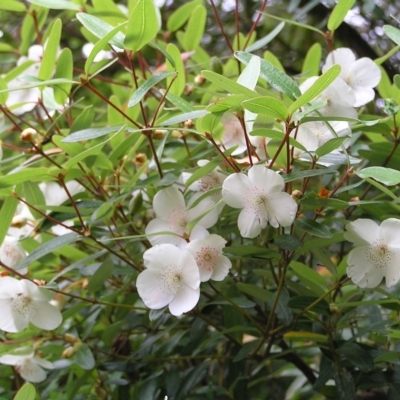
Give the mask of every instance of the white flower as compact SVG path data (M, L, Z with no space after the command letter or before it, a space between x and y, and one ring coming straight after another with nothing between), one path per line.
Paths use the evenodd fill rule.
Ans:
M222 138L222 142L225 148L228 149L238 146L235 151L230 154L235 155L239 155L247 150L245 135L243 128L238 118L232 113L227 112L222 115L221 122L224 126L225 132Z
M0 329L9 332L19 332L26 328L30 322L41 329L52 330L58 327L62 321L62 317L60 311L55 307L48 303L54 295L46 289L39 287L29 280L20 280L10 277L2 277L0 280Z
M346 225L346 231L344 235L347 240L358 245L349 254L347 262L347 274L355 284L362 288L368 287L369 288L375 287L380 284L383 278L385 277L387 288L394 285L400 280L400 220L391 218L382 222L380 226L372 220L366 219L359 219Z
M0 248L0 261L8 267L12 268L20 262L26 258L27 254L21 245L18 239L14 237L10 236L6 236L4 239L2 244ZM22 274L25 274L29 271L25 268L17 271Z
M200 283L199 270L191 254L187 251L183 251L176 247L170 244L160 244L146 251L143 256L146 269L138 275L136 284L139 295L146 306L152 309L160 309L168 305L171 313L176 316L180 315L194 308L199 299L200 293L199 287Z
M177 189L173 187L169 187L158 192L155 196L153 202L153 207L157 217L148 224L145 231L147 236L159 232L170 232L173 234L168 234L148 236L148 239L152 245L167 243L173 244L182 247L186 247L186 240L189 236L190 232L187 228L187 224L195 219L208 210L212 208L215 204L210 198L206 198L193 208L190 208L194 201L203 194L199 193L192 197L187 206L185 204L185 200L181 192ZM208 228L212 226L217 222L218 216L218 211L213 209L198 221L198 225L204 228Z
M225 201L229 206L242 209L239 215L238 224L240 232L243 237L253 238L260 234L261 230L269 223L276 228L280 225L283 226L290 226L293 222L295 218L297 210L297 205L290 195L282 191L284 187L284 182L282 178L279 174L260 165L255 165L249 169L248 176L242 173L238 173L230 175L223 184L222 195Z
M44 381L46 379L47 375L43 368L50 369L54 369L54 365L50 362L34 355L33 352L27 355L4 355L0 357L0 363L8 365L14 366L16 370L21 376L25 380L29 382L35 382L35 383Z
M340 76L352 90L356 99L353 105L355 107L359 107L364 105L375 98L375 94L373 88L379 84L381 77L381 72L379 68L370 58L364 57L357 60L353 52L348 48L340 48L331 52L328 56L325 64L322 70L324 72L326 71L335 64L339 64L341 67L341 71Z
M357 112L354 108L354 104L356 100L354 92L340 77L337 77L321 94L314 99L311 103L321 100L326 101L326 105L317 110L324 116L334 116L356 118L358 116ZM303 93L313 85L318 78L319 77L309 77L300 87L301 92Z
M190 242L185 249L191 253L195 260L200 272L200 280L204 282L210 279L217 281L222 281L227 275L232 265L230 260L222 254L222 250L225 246L226 242L221 236L214 234L208 235L206 232L206 235L196 234L198 235L191 235Z
M93 61L97 62L108 59L112 59L114 57L112 52L110 51L100 50L95 57ZM82 52L83 56L87 59L92 51L94 47L94 43L85 43L82 48Z

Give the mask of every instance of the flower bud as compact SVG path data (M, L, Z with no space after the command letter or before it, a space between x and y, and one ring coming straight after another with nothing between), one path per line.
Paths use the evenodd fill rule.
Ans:
M194 82L199 85L202 85L206 80L206 78L202 75L201 74L197 75L194 79Z
M61 357L64 358L72 358L70 357L74 356L75 352L74 348L70 346L65 349L64 350L62 353Z
M31 128L26 128L26 129L22 131L20 135L20 139L22 142L29 143L37 144L37 137L36 139L37 132L35 129Z
M302 192L298 190L294 190L291 195L291 197L295 200L299 200L303 197L303 193Z

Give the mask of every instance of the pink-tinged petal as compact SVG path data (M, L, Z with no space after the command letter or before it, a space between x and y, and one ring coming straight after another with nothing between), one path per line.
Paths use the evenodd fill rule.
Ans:
M232 265L231 261L225 256L221 255L218 259L217 263L215 267L211 276L211 279L215 281L222 281L227 276Z
M35 362L32 358L26 358L22 363L18 364L16 368L22 378L29 382L39 383L45 380L47 376L46 372L38 365Z
M0 299L9 299L18 295L18 294L23 292L23 288L21 285L21 281L11 277L0 277Z
M174 232L171 228L171 224L159 218L157 218L151 221L150 221L145 230L146 235L150 235L147 238L153 246L164 244L169 244L177 246L185 245L186 241L179 235L184 233L186 229L182 232ZM154 235L160 232L171 232L171 234L166 234Z
M274 193L268 195L267 207L269 218L269 222L273 227L277 228L279 225L284 227L292 225L296 215L298 209L297 204L289 194L284 192Z
M251 181L262 191L265 193L280 192L284 187L284 183L283 179L279 174L272 170L268 169L262 165L255 165L249 169L248 176Z
M260 234L262 229L266 227L267 223L267 219L260 220L257 215L257 213L250 209L243 209L240 213L238 219L238 226L240 233L242 237L250 238L254 238Z
M346 231L344 234L345 239L357 245L362 246L368 245L376 241L380 238L380 226L373 221L369 219L358 219L346 225Z
M143 254L144 264L147 269L156 271L160 271L164 270L166 265L175 265L178 261L181 256L181 251L176 247L170 244L161 244L153 247L149 249Z
M224 238L219 235L215 234L212 234L208 235L204 240L205 244L216 249L220 252L222 253L222 250L225 246L227 242Z
M223 115L221 119L221 123L225 126L225 132L222 141L226 149L238 146L237 149L232 152L232 155L237 155L242 153L247 150L246 141L245 142L244 132L243 128L238 118L233 114L228 112Z
M199 270L200 278L201 282L206 282L211 278L213 271L212 269L210 270L200 267L199 266Z
M30 322L34 325L42 329L49 330L53 330L57 328L62 322L62 317L61 313L58 308L48 303L48 302L43 301L41 302L37 302L36 306L37 306L35 311L30 317Z
M169 187L164 189L163 189L156 194L153 200L153 207L156 214L158 218L166 219L176 210L181 210L186 208L184 198L182 193L177 189L173 187Z
M204 194L202 193L197 193L192 196L188 203L188 207L187 216L189 222L194 220L206 211L210 210L198 223L198 225L202 226L207 229L213 226L218 220L219 214L217 208L212 208L215 206L215 202L209 197L204 198L199 204L192 208L190 208L193 203L200 197Z
M187 251L183 251L180 258L179 263L182 268L181 277L183 284L193 289L197 289L199 287L200 283L199 271L195 260L191 252Z
M162 290L160 282L160 272L153 270L145 270L139 274L136 283L138 293L142 300L145 305L151 309L160 309L164 307L170 303L173 299L175 295L169 292Z
M386 284L387 287L390 287L398 283L400 279L400 248L392 248L390 249L391 255L390 261L389 263L386 267L386 272L385 276Z
M353 88L364 87L374 88L378 85L381 79L381 71L379 68L371 59L365 57L356 61L352 66L349 74L346 80L349 85Z
M245 203L245 196L248 191L253 189L254 185L246 175L242 173L236 173L227 177L223 184L222 191L222 195L225 202L230 206L234 208L242 208Z
M11 300L4 299L0 299L0 329L6 332L16 333L21 331L25 329L28 325L29 321L28 317L20 313L13 310L11 304Z
M178 316L193 309L198 302L200 295L200 288L194 289L183 284L181 288L178 292L175 297L169 305L169 309L172 315Z
M338 63L342 68L341 75L345 73L352 67L356 60L354 53L350 49L346 48L338 48L330 53L327 57L326 62L321 72L326 72L330 67Z
M390 218L383 221L380 226L380 237L383 241L383 243L392 248L400 248L400 220L394 218ZM399 266L400 268L400 263Z
M386 273L385 268L378 268L374 266L371 262L369 258L368 246L361 246L357 247L350 252L347 261L348 266L347 269L347 274L349 278L351 278L352 282L362 288L372 288L378 286L381 282Z

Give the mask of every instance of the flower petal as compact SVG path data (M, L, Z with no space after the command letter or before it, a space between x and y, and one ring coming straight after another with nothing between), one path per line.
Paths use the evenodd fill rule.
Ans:
M157 271L157 270L162 271L166 265L173 265L177 263L181 256L181 251L176 247L170 244L160 244L162 245L157 245L149 249L143 254L144 264L147 269Z
M10 299L0 299L0 329L6 332L10 332L12 333L19 332L23 330L27 327L29 323L29 319L24 315L20 313L14 312L10 305Z
M374 61L366 57L364 57L359 59L351 66L350 73L348 77L347 82L352 88L359 87L367 87L372 88L376 87L379 83L381 79L381 71Z
M0 280L0 299L9 299L17 295L23 291L21 284L21 281L18 280L14 278L5 276L7 277L1 277Z
M187 286L193 289L197 289L199 287L200 283L199 271L196 263L192 255L189 251L182 251L179 263L182 268L181 274L183 283Z
M200 295L200 288L194 289L183 284L181 288L178 292L174 298L169 305L169 309L172 315L178 316L193 309L198 302Z
M150 221L145 230L146 235L150 235L147 238L153 246L164 244L170 244L176 246L186 245L186 241L176 232L171 229L171 224L160 218L157 218ZM150 236L159 232L171 232L171 234L162 234L158 235Z
M167 219L170 214L177 210L186 209L185 202L183 195L177 188L173 187L169 187L159 191L155 196L153 200L153 208L158 218Z
M380 237L387 246L394 248L400 248L400 220L395 218L390 218L383 221L380 226Z
M342 69L341 72L341 76L346 73L352 67L356 60L354 53L348 48L338 48L330 53L327 57L325 64L322 70L323 73L327 71L330 67L336 64L340 65Z
M266 193L280 192L284 187L284 183L283 179L279 174L274 171L267 168L262 165L255 165L249 169L248 174L249 179L260 189Z
M57 328L62 322L62 317L61 313L58 308L52 305L45 301L37 302L36 301L37 305L36 312L30 316L30 322L34 325L42 329L49 330L53 330Z
M344 234L345 239L357 245L368 245L376 241L380 238L380 227L373 221L369 219L358 219L346 225L346 231Z
M347 270L347 274L350 279L357 285L362 288L366 287L371 288L378 286L381 282L386 272L384 268L378 268L371 264L370 260L368 256L368 246L361 246L357 247L350 252L347 261L348 265Z
M232 265L231 261L225 256L221 255L218 259L217 263L215 267L211 276L211 279L215 281L222 281L227 276Z
M242 237L250 238L254 238L260 234L262 229L266 227L267 223L267 219L260 220L257 214L254 210L245 208L241 211L238 218L238 226L240 233Z
M242 173L236 173L227 177L223 184L222 193L225 203L234 208L242 208L245 202L244 200L244 196L248 190L252 190L254 187L254 185L246 175Z
M203 213L209 210L214 206L215 206L215 202L209 197L202 199L199 204L194 207L190 209L191 204L193 204L197 199L203 195L203 193L195 193L191 198L188 203L188 209L187 214L188 222L192 221L198 217ZM198 223L198 225L202 226L207 229L213 226L218 221L219 215L218 209L214 208L205 215Z
M277 228L279 225L284 227L292 225L296 215L298 207L297 204L289 194L284 192L274 193L269 194L266 202L269 218L269 222L273 227Z
M17 365L17 370L23 379L24 379L29 382L34 382L36 383L41 382L45 380L47 376L46 372L38 365L36 364L32 358L27 358L21 363Z

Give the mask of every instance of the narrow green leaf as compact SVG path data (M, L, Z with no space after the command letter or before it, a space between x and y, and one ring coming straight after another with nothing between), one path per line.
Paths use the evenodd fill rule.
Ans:
M251 45L246 48L245 50L250 53L254 51L258 50L264 47L276 37L281 31L284 27L286 23L282 21L268 34L262 38L258 40Z
M328 199L324 198L304 198L299 201L301 205L313 208L318 207L329 207L337 209L343 209L348 207L348 202L339 199L329 198Z
M175 73L166 71L165 72L161 72L157 73L152 76L147 80L135 91L133 95L129 101L128 106L130 108L134 106L140 102L146 94L152 88L160 82L168 77L175 75Z
M314 99L330 85L339 75L341 71L340 65L335 64L327 71L317 79L311 87L307 90L290 106L288 110L289 114L291 114L298 109L309 102Z
M210 113L204 116L199 118L196 122L196 128L199 132L204 133L209 132L207 133L212 133L214 137L214 134L218 131L218 127L219 128L225 129L224 128L221 122L222 114L218 114Z
M25 168L19 171L11 173L11 174L0 177L0 189L12 187L19 183L22 183L26 181L32 181L37 182L53 180L55 179L49 173L49 169L42 167L38 168Z
M213 113L223 113L229 110L236 110L238 111L243 109L242 104L243 101L248 99L248 97L244 95L240 94L235 94L237 95L231 95L225 98L220 99L214 103L206 107L206 110Z
M329 18L327 26L330 31L335 31L340 25L342 23L348 12L353 6L355 2L355 0L339 0L337 4L335 6Z
M328 228L327 228L323 225L313 220L304 218L300 218L302 219L297 219L294 221L294 225L304 231L314 236L320 237L323 238L328 238L332 237L332 235Z
M154 0L133 0L134 5L128 21L127 34L124 41L124 44L129 50L136 51L140 50L145 45L155 38L160 28L160 16L159 11L154 2Z
M197 6L202 4L204 0L195 0L186 3L182 5L173 12L169 18L167 22L167 27L168 31L173 32L177 30L186 23L190 16L192 12Z
M250 132L250 136L255 136L266 137L270 139L284 140L286 136L283 132L277 130L271 129L258 128ZM294 147L299 149L305 152L307 151L305 147L300 143L291 137L289 137L289 144ZM290 175L283 175L284 179ZM310 171L303 171L306 172L312 172Z
M26 6L22 3L18 1L14 0L7 0L7 2L1 2L0 5L0 10L10 11L21 12L25 12L26 10Z
M364 179L368 178L372 178L379 182L389 186L397 185L400 181L400 171L395 170L390 168L378 167L369 167L355 173L360 177Z
M203 109L201 110L197 110L181 114L178 115L170 118L162 123L163 127L164 126L174 125L185 121L189 119L196 119L210 113L207 110Z
M114 265L111 259L107 259L109 260L104 261L96 271L90 279L88 284L87 289L90 292L94 292L102 287L103 284L109 279L112 274L114 266Z
M277 252L269 249L263 248L257 246L245 245L237 245L235 246L230 246L223 249L223 253L241 257L248 258L269 259L271 258L280 259L281 255Z
M34 205L35 207L40 206L46 205L45 198L37 183L30 181L25 181L22 185L24 196L23 196L28 203ZM32 209L29 210L36 219L42 219L43 215L36 211Z
M383 28L385 34L393 41L398 45L400 45L400 30L392 26L388 25L384 25Z
M122 29L127 25L127 22L124 22L110 30L110 31L95 44L86 61L84 69L86 74L89 74L90 68L95 58L101 50L103 50L105 46L109 43L111 43L111 41L118 33Z
M53 79L44 81L37 79L33 77L25 77L26 82L30 81L34 83L24 85L24 86L17 88L0 90L0 94L3 93L21 90L45 86L51 86L63 84L79 84L79 82L67 79Z
M7 94L8 87L3 77L0 77L0 104L5 104L8 98L8 92Z
M82 368L86 370L90 370L94 368L95 366L95 360L92 352L87 344L83 343L78 349L75 356L77 364Z
M109 32L114 29L114 27L95 16L84 13L77 13L76 15L77 19L81 22L83 26L87 29L94 35L100 39L104 37ZM124 48L125 35L119 31L114 37L109 40L110 44L122 49Z
M48 39L46 43L43 56L38 75L38 78L42 80L46 80L50 79L55 68L56 61L57 55L61 34L62 27L62 23L60 19L57 19L52 26L51 30L48 35Z
M190 112L195 110L192 104L188 102L181 97L174 94L170 92L168 92L166 96L167 100L171 102L174 106L178 108L183 112ZM163 90L162 93L164 93Z
M314 43L310 48L307 53L303 63L300 80L300 84L310 77L319 75L321 59L322 51L322 46L318 43Z
M357 344L353 342L348 342L336 350L338 354L344 357L353 365L363 372L367 372L371 370L374 366L374 361L370 353L364 350Z
M67 0L27 0L29 3L50 9L65 10L70 10L79 11L81 7L79 5Z
M335 277L337 276L337 268L335 264L332 261L329 255L321 248L312 248L311 251L325 268L327 268L331 274Z
M340 147L344 141L349 138L346 136L344 137L339 137L331 139L316 150L316 154L318 157L322 157L325 155L330 153Z
M89 140L98 138L121 130L122 126L113 126L109 127L97 128L92 128L86 129L79 131L77 131L62 139L62 142L66 143L70 143Z
M268 82L274 88L290 97L294 101L301 96L300 90L296 83L288 76L277 68L265 60L261 59L261 71L260 76ZM238 60L247 65L252 57L257 57L257 56L241 51L235 52L235 56Z
M217 86L232 94L242 94L247 96L253 99L256 94L255 92L241 85L222 75L216 73L212 71L204 70L200 72L206 79L213 83Z
M289 331L283 335L284 338L288 340L295 341L304 341L327 342L329 338L328 337L327 335L320 334L312 332L304 331Z
M35 400L36 396L36 391L35 387L32 383L26 382L18 391L15 397L14 396L14 400Z
M204 33L206 23L207 13L206 8L202 5L198 5L193 11L188 21L182 44L185 51L189 51L196 50L200 43Z
M1 220L0 229L0 247L4 239L11 224L16 210L19 203L15 197L12 195L6 198L0 211L0 222Z
M54 76L55 79L63 79L72 80L73 76L73 58L71 49L65 47L61 52L58 58L56 69ZM54 86L54 97L58 104L64 105L67 101L71 87L71 83L66 83Z
M80 237L76 233L72 232L55 238L41 245L36 249L28 255L29 256L19 263L13 268L17 270L29 267L30 264L48 254L52 253L57 250L76 241Z
M184 91L186 84L185 68L184 63L179 50L177 46L171 42L167 46L166 50L173 62L172 64L168 58L166 61L167 71L174 72L176 77L169 76L167 80L167 84L170 88L169 93L177 96L181 96Z
M296 261L292 261L289 266L290 266L297 276L303 277L310 281L323 287L327 287L327 283L324 278L315 271L315 270L304 264Z
M256 114L260 114L269 116L283 120L287 120L286 119L288 115L288 111L284 103L277 99L272 97L267 96L263 96L247 100L242 102L243 107L248 110Z
M320 169L311 170L305 171L295 172L285 175L282 176L285 182L285 183L290 182L297 180L303 179L308 177L324 175L331 174L335 173L337 170L337 168L332 169L326 168Z
M241 73L237 80L237 83L251 90L254 90L257 84L260 74L260 69L261 65L260 62L260 58L253 57Z
M294 19L288 19L269 14L266 15L266 16L275 20L284 22L290 25L296 26L302 28L313 31L318 33L325 38L325 33L317 28L311 25L304 24L293 20Z
M258 286L252 284L240 283L240 282L236 284L236 286L240 291L252 297L263 301L267 303L271 297L271 293L264 289Z

